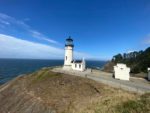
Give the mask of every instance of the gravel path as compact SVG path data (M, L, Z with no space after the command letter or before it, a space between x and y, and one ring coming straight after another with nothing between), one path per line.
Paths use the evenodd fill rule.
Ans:
M146 80L143 79L133 78L134 77L130 78L130 81L126 81L114 79L112 76L112 73L109 73L103 72L99 70L94 70L88 69L84 72L72 71L61 70L63 69L59 67L58 68L54 68L52 71L61 73L65 73L67 74L79 76L84 77L86 77L94 80L105 84L116 88L120 88L125 90L138 93L142 94L145 93L150 92L150 82Z

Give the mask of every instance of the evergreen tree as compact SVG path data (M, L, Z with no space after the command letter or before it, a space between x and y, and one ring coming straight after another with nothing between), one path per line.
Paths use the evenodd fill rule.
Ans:
M147 72L147 68L150 67L150 47L148 48L144 51L140 50L142 51L135 51L133 52L120 54L120 53L114 56L113 55L112 62L117 63L124 63L131 68L131 72L133 73L146 72Z

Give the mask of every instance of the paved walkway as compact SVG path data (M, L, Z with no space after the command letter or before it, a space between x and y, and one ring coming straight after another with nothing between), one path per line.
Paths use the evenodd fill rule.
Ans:
M130 78L130 81L126 81L114 79L112 76L112 73L109 73L103 72L99 70L95 70L87 69L87 70L83 72L75 71L68 71L61 69L63 68L58 67L53 69L52 70L52 71L62 73L73 75L89 78L94 80L108 85L116 88L119 88L129 91L143 94L144 93L150 92L150 82L143 79L134 78Z

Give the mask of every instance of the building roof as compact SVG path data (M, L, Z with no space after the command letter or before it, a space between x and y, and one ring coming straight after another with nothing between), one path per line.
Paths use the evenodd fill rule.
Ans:
M73 41L73 40L70 35L69 38L66 39L66 41Z
M82 60L73 60L72 63L82 63Z

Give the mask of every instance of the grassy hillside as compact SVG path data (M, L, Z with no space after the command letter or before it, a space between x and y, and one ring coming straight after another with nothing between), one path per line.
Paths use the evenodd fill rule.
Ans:
M50 68L46 68L31 74L25 76L21 76L1 86L0 87L0 113L9 113L7 112L14 113L142 113L146 113L150 112L150 95L148 94L141 96L137 94L131 93L118 89L112 88L103 84L95 82L95 81L85 78L75 76L52 72Z

